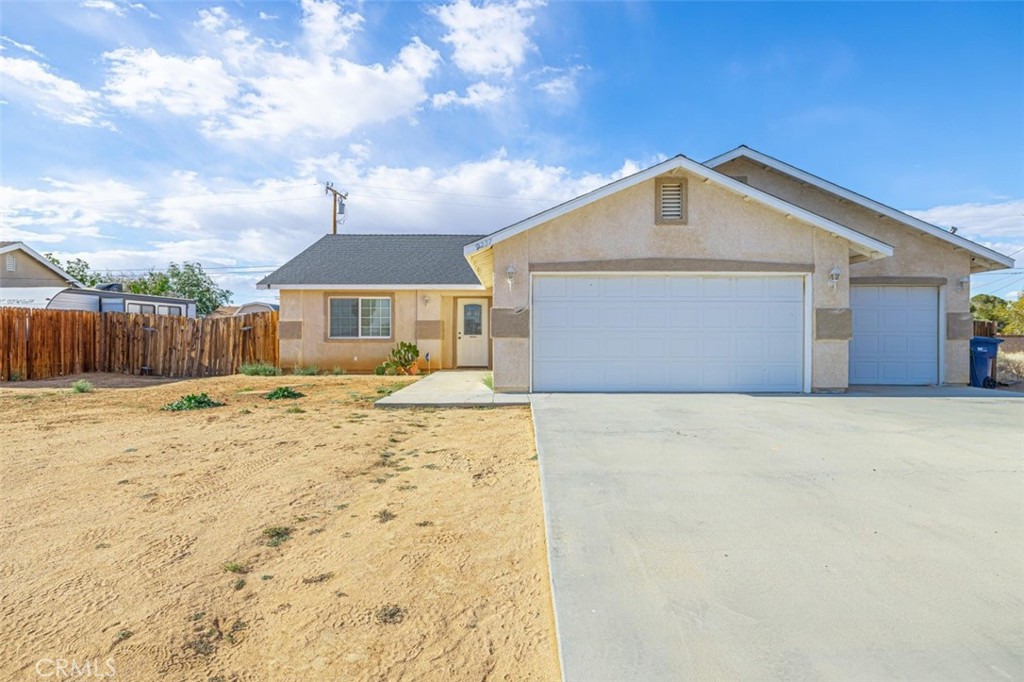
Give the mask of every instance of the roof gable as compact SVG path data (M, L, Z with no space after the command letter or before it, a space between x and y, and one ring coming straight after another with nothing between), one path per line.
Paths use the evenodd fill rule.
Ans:
M465 243L478 239L478 235L356 234L326 235L258 283L257 287L263 289L299 289L348 287L389 288L416 288L439 287L467 289L484 288L462 254Z
M744 158L767 167L771 169L875 212L900 223L935 237L952 245L963 249L995 265L1006 267L1013 267L1014 263L1013 259L935 225L931 224L840 186L741 144L735 149L715 157L705 162L706 166L715 168L738 158Z
M687 171L707 182L713 182L731 191L772 208L790 217L798 219L849 241L853 250L871 259L893 255L892 247L882 242L722 174L715 170L683 156L678 155L644 170L611 183L502 229L465 247L466 257L472 259L475 254L487 250L495 244L611 195L676 169Z
M74 287L83 288L83 284L46 258L35 251L22 242L10 241L0 242L0 254L10 253L16 251L21 251L55 273Z

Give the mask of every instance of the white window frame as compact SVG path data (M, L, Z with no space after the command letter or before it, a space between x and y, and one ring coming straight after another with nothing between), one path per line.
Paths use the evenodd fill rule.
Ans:
M125 300L125 312L135 314L156 314L156 304L154 303L142 301L133 301ZM153 308L153 312L144 312L141 308L144 306L148 306ZM140 310L134 311L131 310L131 306L138 306Z
M167 304L158 304L156 310L157 314L164 315L184 316L182 306ZM172 309L178 312L172 313Z
M327 338L333 340L353 340L376 339L391 339L393 335L394 314L392 297L387 296L328 296L327 317ZM331 304L332 300L357 300L357 336L335 336L331 335ZM389 334L385 336L368 336L362 334L362 306L364 300L380 301L383 300L388 302L388 328Z

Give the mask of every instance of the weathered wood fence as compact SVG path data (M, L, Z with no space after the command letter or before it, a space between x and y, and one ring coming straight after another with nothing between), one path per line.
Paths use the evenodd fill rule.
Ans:
M109 372L176 377L196 377L234 374L242 364L261 361L276 365L279 361L277 312L250 314L237 317L194 319L162 315L0 308L0 381L41 379L83 372Z
M994 337L996 334L996 324L994 321L986 320L973 320L973 332L974 336L979 336Z

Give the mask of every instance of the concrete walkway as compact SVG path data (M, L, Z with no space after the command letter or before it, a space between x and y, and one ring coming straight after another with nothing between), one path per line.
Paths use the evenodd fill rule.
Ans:
M556 623L565 682L665 682L681 680L945 680L1024 680L1024 517L1021 513L1024 400L1017 396L975 389L860 389L848 396L656 395L558 394L531 397L538 445Z
M377 401L375 407L383 408L436 407L485 407L529 404L529 396L525 394L511 394L495 393L483 383L484 378L491 372L482 370L444 370L424 377L407 387Z

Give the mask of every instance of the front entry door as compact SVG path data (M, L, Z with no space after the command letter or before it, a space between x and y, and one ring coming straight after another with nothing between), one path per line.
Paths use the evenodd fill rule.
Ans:
M459 367L488 367L489 355L489 340L487 299L467 298L458 300L457 351L457 363Z

